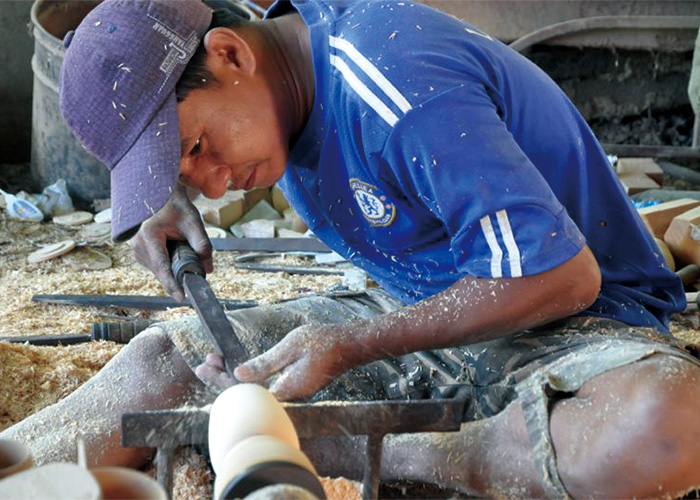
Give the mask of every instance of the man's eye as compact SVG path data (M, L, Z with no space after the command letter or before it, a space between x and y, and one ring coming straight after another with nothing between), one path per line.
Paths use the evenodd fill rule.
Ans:
M201 139L197 139L197 140L194 145L190 151L190 156L193 156L199 153L200 151L200 143Z

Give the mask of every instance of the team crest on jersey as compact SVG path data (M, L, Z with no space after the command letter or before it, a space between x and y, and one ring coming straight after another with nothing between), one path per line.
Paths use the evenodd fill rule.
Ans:
M365 219L373 226L388 226L393 222L396 211L395 205L389 201L387 198L377 187L353 178L350 181L350 186L353 191L354 197Z

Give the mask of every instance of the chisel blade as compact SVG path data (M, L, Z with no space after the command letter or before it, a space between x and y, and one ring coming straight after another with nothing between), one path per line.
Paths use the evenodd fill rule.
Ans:
M227 371L234 381L233 371L235 367L247 360L249 357L245 348L236 335L221 305L203 276L187 272L183 277L183 286L193 307L196 311L210 339L223 357Z

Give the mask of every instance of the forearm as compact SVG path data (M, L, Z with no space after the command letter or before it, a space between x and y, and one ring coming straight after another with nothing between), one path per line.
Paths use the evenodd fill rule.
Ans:
M353 342L344 350L346 359L353 365L364 364L375 359L404 354L408 352L461 345L489 340L569 316L587 308L597 296L600 284L600 272L589 249L585 248L576 257L555 269L539 275L521 278L489 280L465 277L444 291L430 298L395 312L350 325L347 337Z

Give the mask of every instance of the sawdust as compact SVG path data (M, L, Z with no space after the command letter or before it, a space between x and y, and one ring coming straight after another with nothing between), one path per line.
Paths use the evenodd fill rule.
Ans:
M113 264L112 269L96 271L79 271L69 264L70 259L60 258L37 264L28 264L26 256L43 245L70 238L80 242L78 230L49 223L31 224L7 220L4 212L0 211L0 297L0 336L47 335L88 332L93 322L112 318L166 320L195 315L189 307L157 312L118 309L59 306L31 303L31 295L42 293L165 295L149 271L137 264L128 245L107 243L90 246L111 257ZM66 347L45 347L0 343L0 431L68 395L98 371L120 350L121 346L106 341ZM269 303L306 293L322 291L340 282L340 276L314 276L260 273L234 269L232 265L239 254L216 252L215 257L215 272L207 278L219 298L250 300ZM183 448L176 456L174 479L174 499L212 498L212 479L207 459L190 448ZM672 334L686 341L700 344L700 313L694 311L673 316L671 326ZM329 498L360 498L359 484L343 479L322 478ZM308 258L288 255L265 260L265 263L281 265L312 265Z
M11 344L0 341L0 431L49 405L62 399L76 389L96 373L119 352L122 347L111 342L96 342L74 346L56 347L39 347L22 344Z
M320 479L328 500L361 500L361 484L355 481L352 481L342 477L338 478L322 477Z
M213 494L213 475L209 467L207 459L191 447L182 447L177 449L174 455L173 466L173 489L172 500L186 500L212 498ZM153 478L156 479L157 468L152 463L145 472Z
M693 344L697 344L700 349L700 311L696 310L692 310L690 311L673 315L671 319L670 330L673 335L680 339Z
M214 476L209 466L207 458L191 447L181 447L175 452L173 466L173 491L172 500L184 500L212 498ZM361 500L361 483L343 478L319 477L320 481L329 500ZM155 480L157 471L153 463L144 471Z
M80 252L36 264L29 264L26 259L27 255L44 245L71 238L81 244L80 229L54 225L50 223L26 223L7 219L5 211L0 211L0 296L4 298L0 305L0 336L53 335L89 332L94 322L121 319L152 319L162 321L196 314L189 308L178 308L165 311L141 311L132 309L61 306L30 302L34 294L88 294L165 295L164 290L149 271L136 262L129 245L106 242L88 245L112 259L113 268L93 271L76 269L75 260ZM207 278L213 290L221 298L258 301L262 303L269 303L308 293L323 291L343 280L340 276L289 275L281 273L258 273L232 268L239 252L214 252L215 271ZM263 262L279 265L310 265L311 259L294 255L273 256Z

